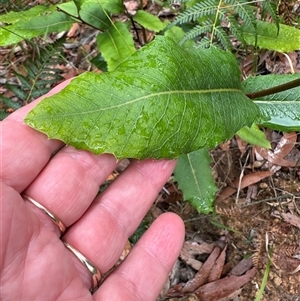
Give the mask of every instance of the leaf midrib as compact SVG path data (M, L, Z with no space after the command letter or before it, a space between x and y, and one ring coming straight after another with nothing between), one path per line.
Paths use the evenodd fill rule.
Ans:
M148 98L158 96L172 94L203 94L207 93L226 92L238 92L243 94L244 95L243 91L239 89L229 88L225 88L227 89L222 89L200 90L176 90L159 92L150 94L151 95L145 95L123 103L117 105L109 106L111 107L100 108L93 110L78 112L74 113L62 114L55 114L56 117L63 116L75 116L82 115L104 111L121 108L121 107L125 106L130 105L141 100L144 100ZM43 118L38 118L41 119L45 119Z

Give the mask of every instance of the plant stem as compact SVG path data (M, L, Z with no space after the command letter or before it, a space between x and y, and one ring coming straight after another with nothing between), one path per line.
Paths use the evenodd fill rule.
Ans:
M300 79L298 79L282 84L281 85L270 88L256 92L245 94L248 98L253 99L277 93L284 91L300 86Z

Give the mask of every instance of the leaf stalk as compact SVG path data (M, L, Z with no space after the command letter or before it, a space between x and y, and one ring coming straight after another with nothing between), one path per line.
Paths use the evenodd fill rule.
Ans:
M245 94L248 98L253 99L270 95L285 91L290 89L295 88L300 86L300 79L296 79L296 80L291 81L277 86L256 92Z

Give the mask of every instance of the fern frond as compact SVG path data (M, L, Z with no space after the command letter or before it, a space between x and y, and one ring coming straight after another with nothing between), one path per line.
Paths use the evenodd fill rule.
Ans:
M14 74L19 80L22 86L26 89L30 89L32 85L31 86L30 80L21 74L17 72L13 72Z
M180 42L181 45L185 43L188 40L194 39L197 37L199 37L204 34L208 33L212 31L212 24L207 22L207 24L202 26L198 25L197 25L190 30L184 37Z
M231 43L229 38L227 34L224 29L220 26L216 26L214 30L214 34L215 36L221 44L224 49L231 49ZM213 41L212 39L211 41Z
M246 43L244 38L243 35L241 28L238 22L233 16L229 15L227 18L229 23L228 24L230 32L240 41L241 41L244 46L245 47L246 47Z
M20 108L21 106L22 105L18 102L14 101L9 98L5 97L2 95L0 95L0 99L2 103L1 102L0 111L0 121L7 117L11 112L16 110Z
M202 38L200 42L195 46L198 48L209 48L211 46L211 42L209 38L206 36Z
M224 0L225 3L230 4L231 9L233 9L236 14L242 19L244 24L249 26L256 30L256 8L250 5L249 5L247 0Z
M274 1L270 0L266 0L261 2L263 10L263 13L268 13L271 17L273 21L277 28L277 34L279 31L279 26L280 22L278 14L277 4Z
M195 39L198 35L199 37L198 45L212 45L217 42L224 48L231 48L231 44L229 38L229 33L234 36L243 43L244 47L246 47L246 43L243 37L243 26L247 26L248 32L249 30L256 36L257 24L257 6L255 5L255 1L243 0L200 0L196 3L192 1L189 3L190 7L182 12L178 16L170 26L177 24L191 23L192 21L193 28L187 32L182 41L182 43L190 39ZM272 3L273 0L263 0L263 3L268 2L266 5L268 11L275 16L274 11L274 6ZM201 40L209 36L210 42ZM224 28L228 23L228 30Z
M55 67L62 62L63 58L61 54L61 46L64 41L64 37L54 43L48 45L41 50L39 50L39 55L34 58L36 59L27 60L24 64L24 69L27 71L25 76L17 72L14 73L20 82L20 86L11 85L7 84L7 88L11 91L21 100L26 103L27 103L40 96L48 92L54 84L63 79L61 75L60 76L61 70Z
M6 86L9 90L15 94L19 99L24 100L26 99L27 95L27 93L23 90L18 87L18 86L10 84L7 83Z
M217 13L217 9L216 1L214 0L206 0L204 1L196 4L183 12L173 21L172 25L187 23L192 21L196 21L197 19L205 16L214 15Z

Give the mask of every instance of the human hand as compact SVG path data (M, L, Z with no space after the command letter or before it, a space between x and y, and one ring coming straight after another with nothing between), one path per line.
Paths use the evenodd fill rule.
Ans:
M156 161L151 160L135 161L100 195L96 196L100 185L117 165L115 158L107 154L96 156L89 152L76 150L68 146L63 147L51 158L51 154L63 145L60 141L47 139L45 135L25 125L22 120L38 101L36 101L12 114L1 123L1 170L0 174L1 202L1 261L0 268L1 272L0 287L1 300L43 301L84 300L107 300L111 301L156 300L170 270L180 251L184 234L184 227L180 218L175 214L167 213L160 216L138 242L123 263L109 275L93 295L89 291L92 285L92 277L88 270L73 253L66 248L61 239L59 227L43 212L30 202L23 199L21 193L28 195L56 215L68 229L61 238L69 243L93 263L98 268L102 275L110 270L118 260L129 236L133 233L148 210L156 196L172 172L176 162L164 160ZM68 83L64 82L47 95L54 94Z

